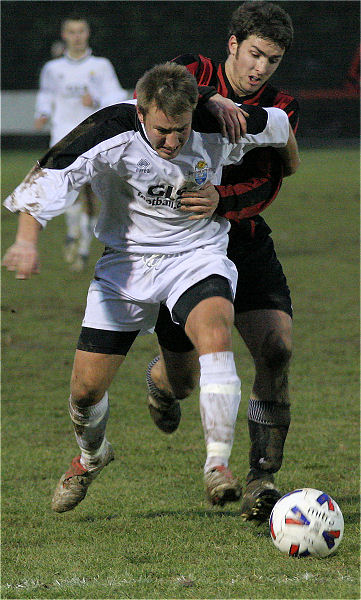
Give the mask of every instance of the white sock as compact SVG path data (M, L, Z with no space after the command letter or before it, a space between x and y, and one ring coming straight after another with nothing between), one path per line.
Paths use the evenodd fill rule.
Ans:
M109 409L108 394L106 392L102 399L95 405L84 407L74 406L72 399L69 399L69 410L72 422L73 422L76 440L81 451L81 456L80 461L83 466L88 468L95 467L102 459L106 450L106 445L105 430L109 415Z
M240 380L237 375L235 366L233 353L228 351L202 355L199 359L201 372L200 379L200 407L202 423L204 431L207 453L207 458L204 468L205 472L216 466L223 465L227 467L233 444L234 432L240 399Z
M80 216L80 231L79 250L79 254L86 257L89 255L90 247L94 233L94 229L97 219L88 215L88 214L82 212Z
M98 450L90 452L84 449L81 449L81 453L80 460L81 465L91 471L93 467L94 468L101 462L105 455L107 443L106 437L104 437L101 445Z
M80 218L82 210L81 203L77 200L73 205L68 208L65 213L67 236L76 240L79 238L80 232Z

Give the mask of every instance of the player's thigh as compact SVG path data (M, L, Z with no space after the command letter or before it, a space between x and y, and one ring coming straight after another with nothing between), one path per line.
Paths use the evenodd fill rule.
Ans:
M270 340L276 345L284 347L286 354L291 352L292 346L292 320L291 316L282 310L266 309L259 309L235 314L235 325L253 357L256 361L260 357L267 341Z
M75 355L71 380L71 394L74 400L81 401L88 405L98 402L104 395L113 380L118 369L125 359L125 355L113 354L105 354L94 352L89 352L77 349Z
M203 300L194 307L189 314L186 323L185 331L192 341L200 355L215 352L228 351L232 348L231 333L234 317L234 313L232 301L220 296L215 296Z
M247 243L243 244L232 238L228 251L228 256L235 264L238 275L237 288L234 301L235 313L246 313L257 310L274 310L282 311L292 316L292 302L286 276L282 266L277 256L272 238L267 234L270 230L266 224L261 222L257 225L254 239L249 238Z
M115 257L112 264L98 268L99 263L107 261L112 255L104 256L97 262L96 271L99 276L92 281L89 287L85 312L82 324L83 329L82 334L84 338L85 347L77 345L80 350L102 351L105 341L108 348L116 347L121 349L123 344L127 342L126 334L129 334L131 343L133 343L133 332L149 333L153 330L156 323L159 309L159 304L147 299L140 302L128 299L136 294L148 294L150 286L142 275L142 271L134 269L135 273L130 274L131 266L127 263L123 266ZM107 351L103 353L116 353L125 354L122 352L111 352ZM95 334L93 330L99 331L99 335ZM120 333L120 340L116 339ZM90 343L92 348L86 347Z

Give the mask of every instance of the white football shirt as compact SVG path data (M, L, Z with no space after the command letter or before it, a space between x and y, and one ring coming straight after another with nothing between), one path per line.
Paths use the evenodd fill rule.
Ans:
M5 201L5 206L14 212L23 211L30 213L43 226L52 218L63 213L75 200L82 185L89 182L102 204L94 234L105 246L133 254L155 253L172 254L200 247L210 242L225 250L227 243L228 220L217 215L199 220L190 221L187 214L180 210L180 197L183 190L198 189L208 181L214 184L220 184L222 166L239 162L244 154L257 146L286 146L289 133L288 114L277 108L246 107L249 114L248 131L255 131L244 136L238 144L232 144L220 134L218 123L210 118L206 108L195 110L190 137L176 158L169 161L164 159L153 149L137 116L134 100L103 109L90 117L50 150L34 169Z
M59 58L47 62L41 70L39 91L37 95L35 114L36 118L42 115L50 118L51 132L50 146L55 144L81 122L100 108L121 102L129 96L128 92L122 88L112 65L107 58L92 56L90 48L88 53L80 59L73 59L66 54ZM82 106L81 97L87 93L91 95L95 103L95 107Z

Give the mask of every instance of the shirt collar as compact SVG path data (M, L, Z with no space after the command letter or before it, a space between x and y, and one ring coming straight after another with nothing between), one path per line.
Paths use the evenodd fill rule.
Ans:
M64 56L71 62L75 63L79 63L85 60L90 56L92 55L92 49L88 47L86 51L81 57L76 59L70 56L68 52L66 51L64 52Z

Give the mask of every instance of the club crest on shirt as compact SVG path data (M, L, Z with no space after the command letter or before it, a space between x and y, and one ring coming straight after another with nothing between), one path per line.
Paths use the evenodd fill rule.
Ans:
M207 180L208 172L208 167L207 163L203 160L199 160L195 163L194 168L194 178L196 183L198 184L202 184Z

